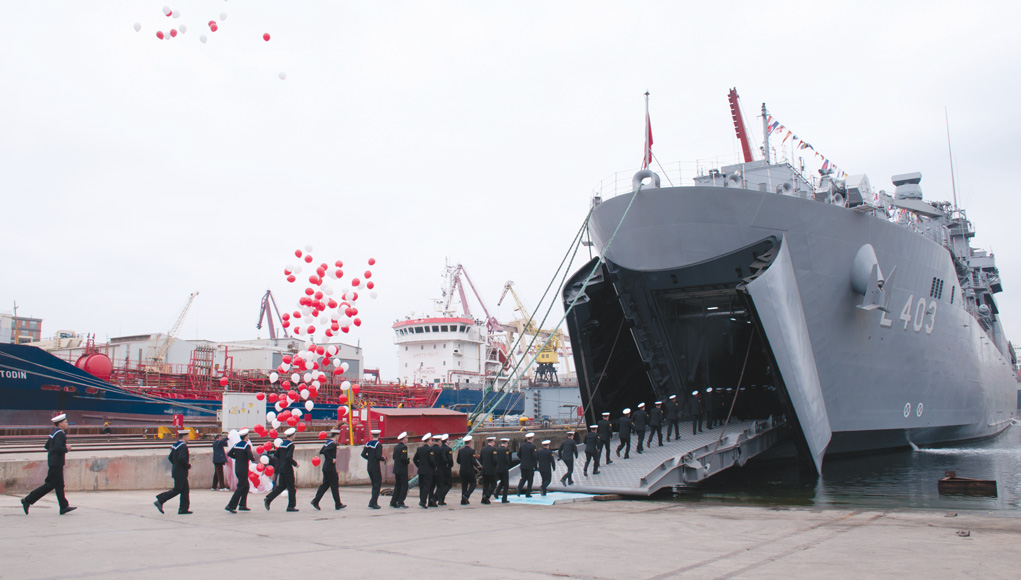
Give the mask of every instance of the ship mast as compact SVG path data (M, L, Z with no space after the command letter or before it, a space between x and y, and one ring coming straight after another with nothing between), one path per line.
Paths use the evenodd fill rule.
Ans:
M761 112L763 128L763 146L762 150L766 164L770 164L769 139L769 135L768 116L765 103L762 103Z
M736 88L731 88L728 94L733 120L738 139L741 143L744 158L744 162L748 163L754 160L752 154L751 146L748 138L748 134L740 110Z

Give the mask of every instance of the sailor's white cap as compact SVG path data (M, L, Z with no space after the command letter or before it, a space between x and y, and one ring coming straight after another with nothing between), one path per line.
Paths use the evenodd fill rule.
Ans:
M548 440L544 440L540 443L543 445L549 445L551 442L551 440L550 440L546 439Z
M572 430L567 430L565 433L565 435L570 436L574 435L576 431Z
M598 427L598 425L590 425L590 429L597 429Z
M602 416L608 416L611 414L608 412L604 412L603 411Z
M697 396L698 392L697 390L693 390L691 393L692 396Z
M494 436L490 436L485 440L490 441L495 441L496 439L496 437Z
M380 431L382 430L374 429L369 432L373 435L378 435L382 432Z
M472 437L471 435L467 435L462 438L463 441L468 442L472 441Z
M406 438L408 435L406 431L402 431L398 436L397 438L398 440Z
M631 413L631 409L630 408L626 408L623 410L623 414L629 414Z
M332 435L336 435L341 433L342 432L338 429L331 429L330 434Z
M499 440L504 441L508 441L509 443L510 439L508 438L502 438Z
M676 399L676 395L670 395L669 398L671 400Z
M53 417L51 420L54 423L58 423L66 419L66 414L62 413Z
M426 433L422 438L423 443L425 441L431 440L430 439L432 438L432 434L430 433Z
M439 438L443 441L447 441L449 438L449 434L444 434Z
M662 401L656 401L655 404L657 405L661 405L662 403Z
M645 403L643 402L642 402L638 404L638 408L643 408L645 407Z
M707 387L706 390L707 393L709 393L713 391L714 390L710 387Z
M530 432L531 433L526 433L525 436L527 438L533 438L535 434Z
M238 435L242 437L248 435L249 431L249 429L245 428L238 431Z
M190 435L190 430L188 429L180 429L176 432L179 437L185 435Z
M296 432L296 428L292 427L290 428L289 428L284 432L285 436L289 437L295 434Z

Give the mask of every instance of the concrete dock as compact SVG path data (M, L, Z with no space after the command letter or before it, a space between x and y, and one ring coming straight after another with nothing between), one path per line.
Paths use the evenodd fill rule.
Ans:
M298 488L298 513L285 513L286 497L279 498L267 513L258 494L250 497L251 512L233 515L223 510L230 494L195 488L191 494L193 515L176 515L176 499L166 504L166 516L155 511L152 491L69 492L68 497L79 510L59 517L52 493L23 514L17 495L0 495L0 578L37 579L74 578L267 578L271 577L412 578L563 578L649 579L670 578L983 578L1016 578L1021 565L1017 542L1021 534L1021 518L970 512L903 511L797 508L739 507L675 500L574 501L552 505L517 503L480 505L477 491L470 506L457 505L459 488L452 489L449 506L425 510L417 508L417 490L411 490L408 509L368 509L368 488L347 486L340 490L347 508L336 512L328 500L319 512L308 506L314 490Z

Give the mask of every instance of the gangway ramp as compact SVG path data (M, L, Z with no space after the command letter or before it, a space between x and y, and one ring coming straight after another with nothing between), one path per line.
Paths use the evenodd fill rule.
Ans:
M776 443L784 423L781 417L750 421L731 421L725 428L719 427L691 436L691 422L682 422L682 439L664 443L661 448L656 441L641 454L637 454L637 437L632 437L630 458L617 457L615 450L620 441L616 433L611 443L612 464L605 465L605 450L601 456L600 472L594 475L591 464L586 475L582 474L586 458L583 444L579 444L579 455L574 464L573 485L564 486L559 483L567 468L560 460L548 490L603 494L616 494L636 496L649 496L666 487L693 485L732 466L742 466L751 458L767 450ZM510 471L510 483L512 495L521 476L517 466ZM540 476L536 472L534 481L537 494L540 483Z

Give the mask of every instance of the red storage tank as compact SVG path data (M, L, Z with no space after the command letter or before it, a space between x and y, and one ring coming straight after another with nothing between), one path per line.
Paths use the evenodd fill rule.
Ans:
M112 374L112 364L110 360L106 355L99 353L94 353L81 356L75 364L76 367L87 372L104 381L109 379Z

